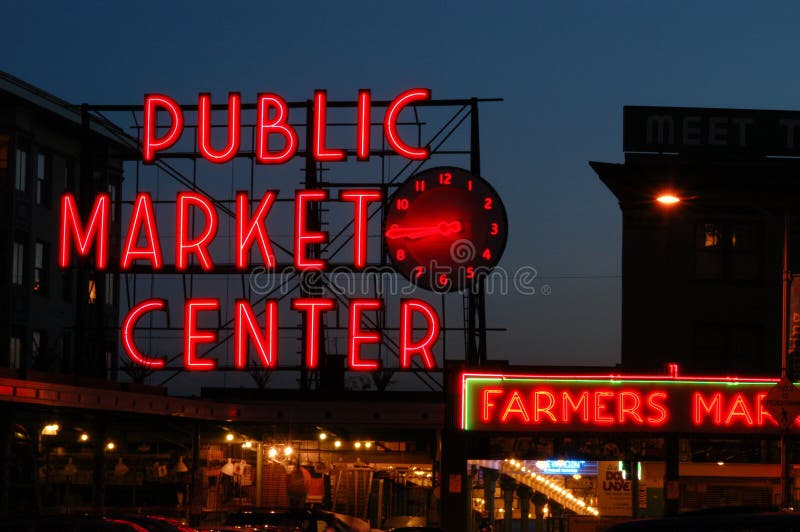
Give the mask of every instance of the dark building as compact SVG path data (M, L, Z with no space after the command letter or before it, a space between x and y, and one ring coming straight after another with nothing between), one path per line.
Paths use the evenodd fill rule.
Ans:
M122 131L81 109L5 73L0 72L0 195L5 203L0 210L0 232L6 236L0 266L3 280L0 284L0 299L5 310L0 313L0 337L9 339L0 343L0 367L5 375L49 380L60 374L113 380L117 369L118 277L113 268L107 272L94 272L88 262L73 261L71 270L61 272L57 266L59 211L60 196L65 192L73 192L84 217L97 193L105 191L111 195L110 264L118 263L120 234L120 204L118 200L123 176L122 161L134 153Z
M625 108L625 163L617 164L592 162L591 166L619 200L623 218L622 269L622 365L626 371L663 369L667 363L677 362L686 373L777 376L781 366L782 277L785 233L796 242L798 223L785 225L784 217L792 221L800 204L800 165L792 121L797 113L719 109ZM663 204L655 199L668 192L681 199L679 203Z

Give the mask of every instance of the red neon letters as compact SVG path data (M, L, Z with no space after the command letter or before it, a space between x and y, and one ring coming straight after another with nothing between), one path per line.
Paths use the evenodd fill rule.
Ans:
M154 162L156 152L165 150L177 142L181 135L183 128L183 115L179 105L173 99L161 94L145 95L143 118L143 137L142 142L144 163ZM166 110L170 117L168 132L161 137L157 137L157 113L158 109Z
M382 301L374 299L354 299L350 301L349 310L349 335L348 362L351 369L362 371L370 371L380 369L380 362L376 360L366 360L361 358L361 345L371 343L380 343L381 339L380 333L376 331L365 331L361 329L362 312L367 311L377 311L382 309Z
M368 211L369 203L379 201L383 198L381 191L375 190L342 190L339 195L340 201L348 201L354 203L354 259L353 263L355 268L360 269L366 267L367 257L367 233Z
M241 97L239 93L231 92L228 99L228 138L226 146L221 150L215 150L211 145L211 133L212 129L211 118L211 96L207 94L200 94L198 102L198 121L197 130L198 150L201 155L209 161L220 164L230 161L238 153L240 142L240 131Z
M265 219L269 212L277 195L277 191L270 190L265 193L253 217L248 219L249 215L249 198L245 192L238 192L236 196L237 209L236 214L236 268L245 269L249 266L249 252L253 242L257 242L265 267L272 269L275 265L275 258L265 225Z
M278 368L278 300L266 299L262 317L258 316L248 300L236 300L234 306L233 347L234 369L245 369L251 366L248 362L251 345L255 348L257 365L266 368ZM198 320L202 313L220 310L220 300L215 298L195 298L184 301L184 367L191 371L207 371L217 368L216 359L202 358L198 355L198 346L217 342L217 332L198 328ZM382 301L377 299L351 299L348 308L349 321L347 342L348 348L348 369L355 371L372 371L380 368L380 361L368 358L361 353L365 345L378 343L382 340L380 332L361 327L365 313L382 310ZM303 366L308 369L318 369L322 349L323 313L336 309L336 300L326 298L297 298L291 301L291 308L302 315L305 331L305 338ZM430 325L421 341L412 343L410 325L413 320L408 316L401 327L399 345L407 350L405 368L410 367L411 354L420 354L427 369L437 368L432 349L439 332L438 319L430 306L422 300L410 299L402 301L402 314L420 313ZM165 359L143 354L135 342L135 326L148 312L167 311L167 302L161 299L148 299L134 306L124 318L121 330L123 350L135 364L154 369L165 368Z
M95 268L100 269L106 269L108 261L109 217L110 209L110 199L108 194L103 193L96 196L85 231L80 220L78 209L75 198L70 192L62 196L60 208L59 257L59 266L64 269L70 265L70 243L74 238L77 248L78 254L83 257L88 255L92 241L95 241Z
M326 190L304 190L296 192L295 209L295 248L294 259L295 267L300 270L321 270L325 268L326 262L324 259L312 259L307 257L307 245L320 244L327 241L327 233L319 231L312 231L307 228L307 224L308 204L312 202L320 202L326 199L328 194Z
M597 388L593 389L567 388L561 389L543 386L530 389L507 389L488 385L478 393L479 406L478 410L484 423L531 425L568 425L576 423L597 426L638 426L659 427L668 421L669 415L666 405L667 393L661 389L644 392L632 389Z
M775 386L775 380L752 378L682 377L628 376L510 375L466 373L462 376L462 428L488 430L592 431L600 427L623 431L654 429L671 432L712 432L721 430L743 433L775 431L780 424L792 422L794 427L800 427L800 416L793 420L777 420L768 408L766 398L770 389Z
M257 96L254 152L256 161L261 164L279 164L287 162L295 155L298 147L298 136L294 127L289 124L289 106L280 96L270 93L264 93ZM184 127L184 116L180 105L164 94L145 95L143 114L142 158L145 163L154 163L157 154L170 148L180 140ZM235 92L228 94L227 125L227 142L222 149L214 149L211 139L212 124L211 120L212 110L211 95L203 93L198 96L197 124L197 151L209 162L220 164L229 161L239 153L242 124L241 96ZM397 154L413 160L428 159L429 151L427 147L415 147L403 140L398 130L398 120L403 109L415 103L430 100L430 89L416 88L400 93L387 107L383 124L386 141ZM314 92L313 123L308 134L312 136L312 155L316 161L342 161L347 157L343 148L329 148L326 143L327 131L327 95L323 89ZM369 90L363 89L358 92L356 115L356 155L358 160L367 161L370 155L371 95ZM283 146L277 151L270 150L269 141L271 134L283 137ZM164 128L166 124L158 124L158 110L166 111L169 119L166 125L166 133L159 135L159 130Z

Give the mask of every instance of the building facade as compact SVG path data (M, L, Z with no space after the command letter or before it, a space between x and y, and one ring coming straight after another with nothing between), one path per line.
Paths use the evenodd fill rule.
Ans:
M796 252L790 244L797 239L797 223L791 224L800 203L800 187L796 178L800 167L794 155L794 140L778 136L787 117L773 116L772 112L710 109L625 108L625 162L620 164L592 162L591 166L619 202L622 213L622 366L626 371L663 370L668 363L677 362L686 373L776 376L781 368L782 279L785 235L789 244L788 257L794 259ZM672 194L682 201L669 204L656 199L665 194ZM749 126L740 133L733 127L740 122ZM789 269L797 272L797 260L789 260Z
M0 231L7 235L0 265L4 280L0 285L0 297L6 310L0 319L0 336L10 339L0 343L0 367L6 376L28 377L59 374L114 380L117 369L117 304L118 276L114 272L98 273L74 260L70 269L61 272L57 266L59 199L65 191L74 194L83 213L87 213L96 192L108 192L112 200L110 239L111 265L119 254L120 212L119 193L123 177L122 161L133 153L122 131L82 112L80 107L69 104L8 74L0 72L0 195L5 203L0 212Z

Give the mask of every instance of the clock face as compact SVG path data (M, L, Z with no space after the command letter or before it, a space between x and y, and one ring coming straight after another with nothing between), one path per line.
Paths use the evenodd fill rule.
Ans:
M507 221L505 209L498 195L489 183L463 169L452 167L435 167L410 177L389 199L385 210L384 231L387 252L398 271L416 285L435 291L453 291L465 289L484 276L497 264L503 252L507 238Z

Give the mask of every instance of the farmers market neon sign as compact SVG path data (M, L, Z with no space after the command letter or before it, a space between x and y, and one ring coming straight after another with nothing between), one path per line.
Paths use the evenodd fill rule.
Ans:
M628 431L655 429L664 432L696 432L723 429L736 432L755 432L778 429L778 422L766 409L765 398L778 379L700 377L612 376L584 375L516 375L465 373L461 379L461 427L465 430L550 431L591 431L601 429Z

